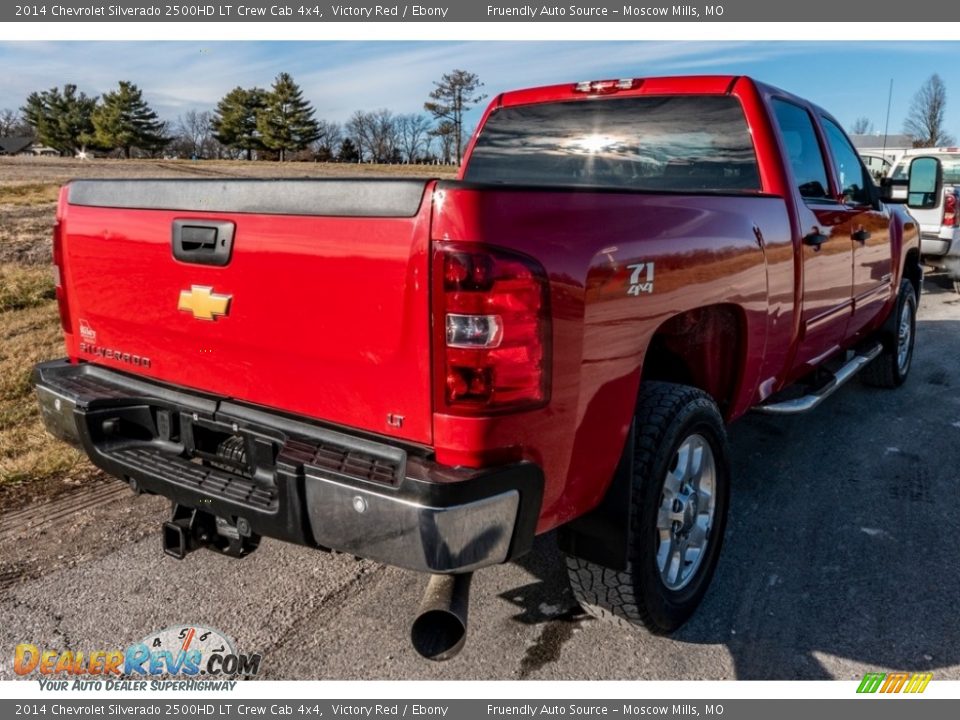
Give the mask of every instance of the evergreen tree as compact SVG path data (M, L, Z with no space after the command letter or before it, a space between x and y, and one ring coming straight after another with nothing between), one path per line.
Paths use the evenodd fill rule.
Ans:
M356 146L350 138L345 138L341 143L337 157L338 162L344 162L357 163L360 159L360 155Z
M278 152L280 161L284 161L288 152L305 149L319 137L319 128L314 116L314 111L309 102L305 100L299 87L288 73L281 73L276 79L267 97L265 106L257 115L257 126L265 146Z
M130 158L132 149L137 148L152 154L164 147L170 139L164 135L165 125L145 101L139 88L131 82L121 81L116 91L105 94L93 114L93 140L99 146L112 149L122 149L125 158Z
M92 115L96 106L96 97L87 97L83 92L78 93L76 85L68 84L63 87L62 93L57 87L44 91L31 93L21 109L25 122L32 128L38 141L45 145L54 148L62 154L72 154L83 147L85 138L93 131Z
M253 151L264 148L257 124L257 117L266 105L267 93L259 88L245 89L237 86L219 101L211 125L215 138L225 146L245 152L247 160L252 160Z
M487 97L477 91L484 85L476 74L459 69L442 75L441 80L434 82L435 88L430 94L431 100L424 104L424 108L438 121L439 125L449 128L450 132L445 132L444 135L452 135L455 152L456 164L460 164L462 158L463 134L463 116L470 108Z

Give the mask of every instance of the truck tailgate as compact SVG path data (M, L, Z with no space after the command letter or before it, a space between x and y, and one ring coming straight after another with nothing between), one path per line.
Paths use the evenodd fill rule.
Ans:
M63 277L72 332L67 338L69 356L171 383L424 444L431 443L430 327L428 262L431 180L196 180L152 181L81 181L71 184L60 214ZM210 264L213 252L233 233L225 264ZM180 259L174 258L175 227L180 227ZM209 228L220 229L214 241Z

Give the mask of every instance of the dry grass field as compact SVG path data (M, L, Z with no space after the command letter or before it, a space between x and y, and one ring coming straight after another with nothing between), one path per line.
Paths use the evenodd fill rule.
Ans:
M98 472L77 452L45 435L29 383L31 367L37 362L62 356L63 352L52 278L50 240L59 186L75 178L220 177L302 177L368 175L373 176L453 176L454 167L292 163L251 163L239 161L149 161L0 158L0 347L0 507L19 506L37 498L56 494L90 479Z

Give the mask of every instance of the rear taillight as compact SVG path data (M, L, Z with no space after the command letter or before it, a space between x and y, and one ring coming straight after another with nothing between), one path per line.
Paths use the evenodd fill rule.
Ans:
M434 254L434 289L436 354L436 404L439 411L456 414L477 415L506 410L526 409L545 404L549 398L550 324L548 304L548 282L543 268L530 258L502 249L479 245L437 243Z
M56 296L58 304L61 326L65 333L72 333L72 326L69 306L64 285L64 271L62 237L62 222L58 219L53 228L52 252L53 256L53 270Z
M948 227L956 227L958 222L957 214L958 210L958 200L957 191L952 188L945 190L944 203L944 208L942 225Z

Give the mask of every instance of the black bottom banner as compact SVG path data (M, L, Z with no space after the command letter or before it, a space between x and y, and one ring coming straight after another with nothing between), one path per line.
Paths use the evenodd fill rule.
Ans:
M256 717L273 718L282 717L343 718L347 720L385 718L476 720L491 718L540 718L573 717L589 720L604 718L722 718L726 720L808 720L812 718L869 718L873 720L920 720L956 717L960 714L960 701L943 699L891 698L874 696L851 699L810 700L770 699L676 700L600 700L580 701L463 699L446 701L412 700L357 701L353 700L178 700L0 700L0 718L36 717L96 717L109 718L151 716L167 718L205 718L224 719Z

